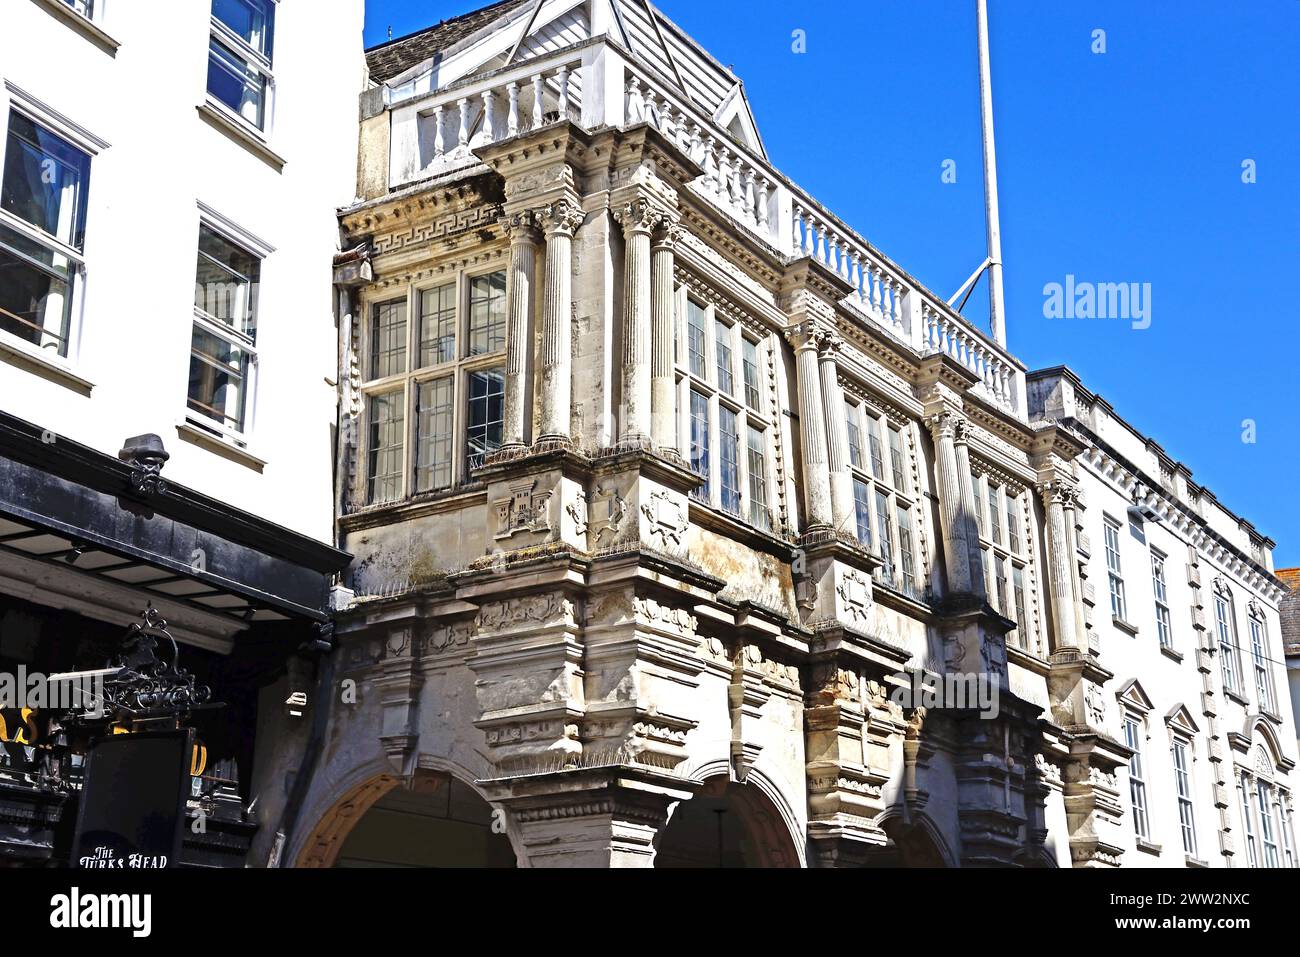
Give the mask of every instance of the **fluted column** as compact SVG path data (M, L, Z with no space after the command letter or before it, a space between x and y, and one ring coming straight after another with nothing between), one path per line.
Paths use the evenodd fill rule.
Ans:
M564 199L550 205L542 211L540 218L546 237L546 255L541 347L539 368L540 398L540 433L537 442L571 443L571 380L572 238L583 218L583 212L572 201Z
M678 453L678 439L674 361L675 291L674 273L675 259L674 251L682 230L669 216L660 216L652 239L651 256L652 313L650 385L651 395L651 436L654 448L672 454Z
M1081 647L1087 643L1087 629L1083 601L1083 590L1078 558L1078 521L1077 511L1081 506L1079 499L1079 490L1077 486L1067 489L1063 503L1063 511L1066 533L1067 561L1070 572L1071 592L1071 604L1074 612L1076 641Z
M502 222L510 237L510 264L508 276L507 340L503 432L502 449L519 449L525 445L525 418L527 389L532 352L532 338L530 334L530 321L534 291L535 264L538 240L535 214L526 211L503 217Z
M805 534L815 531L826 531L832 528L833 517L826 435L821 419L824 411L819 367L818 346L818 331L812 323L805 322L794 328L791 337L796 353L800 423L805 499L807 508Z
M955 440L956 426L959 418L955 413L944 411L930 417L927 421L935 443L935 468L948 588L950 593L969 593L972 588L970 566L968 556L969 549L963 503L962 486L966 486L969 494L969 479L962 479L959 469Z
M847 424L843 396L838 377L837 357L843 342L837 335L826 334L819 339L819 357L822 412L828 444L827 454L830 488L832 523L837 533L854 537L855 515L851 475L849 467Z
M954 448L959 478L962 518L964 524L971 581L970 593L984 597L987 591L983 561L979 543L979 526L977 517L982 503L977 502L971 480L972 473L968 443L969 422L964 418L959 418L954 424Z
M1071 560L1065 513L1065 506L1073 490L1058 480L1039 484L1038 489L1042 497L1047 519L1048 582L1052 608L1052 617L1057 645L1052 650L1078 647L1073 590L1073 579L1070 569Z
M613 213L623 229L626 242L625 254L622 362L622 416L620 445L646 445L651 439L651 370L652 319L651 310L651 233L658 214L648 201L638 199L625 204Z

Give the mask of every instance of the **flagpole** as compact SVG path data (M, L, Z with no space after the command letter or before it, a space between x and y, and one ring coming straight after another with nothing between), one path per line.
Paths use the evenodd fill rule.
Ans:
M977 0L980 87L988 258L990 309L990 331L996 343L1005 349L1006 343L1005 314L995 147L994 138L987 14L987 0Z

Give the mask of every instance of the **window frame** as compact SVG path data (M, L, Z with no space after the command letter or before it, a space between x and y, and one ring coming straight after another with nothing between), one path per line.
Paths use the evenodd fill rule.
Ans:
M1247 604L1247 620L1251 643L1251 661L1258 707L1263 711L1271 715L1277 714L1278 708L1274 678L1268 653L1268 634L1265 620L1255 603L1252 601Z
M869 397L853 395L846 391L844 396L850 445L848 459L854 497L854 520L856 537L863 547L877 555L882 564L872 573L875 580L911 597L919 597L925 589L921 577L923 558L919 552L917 532L923 519L918 509L919 497L909 486L908 476L912 463L912 422L895 420ZM910 517L907 529L899 525L898 516L904 512ZM856 434L859 455L854 457L852 443ZM911 554L910 573L904 555ZM896 488L894 484L899 477L904 488ZM897 463L893 435L897 435ZM865 492L865 507L859 496ZM880 495L885 497L885 506L880 503ZM864 529L863 516L869 519Z
M191 407L187 380L183 419L187 424L217 436L226 442L240 448L246 448L252 439L256 426L260 373L259 355L256 338L263 311L259 302L253 315L257 316L252 336L242 329L227 324L192 303L192 326L244 351L246 356L242 402L243 406L240 422L235 427ZM200 200L198 204L198 227L195 233L195 265L196 271L202 233L206 229L247 254L258 260L257 294L260 301L260 287L264 286L268 261L276 248ZM193 348L191 344L191 363L193 359Z
M1196 761L1194 737L1181 727L1170 725L1170 758L1175 787L1174 794L1177 805L1180 842L1185 854L1192 859L1197 859L1199 854L1199 838L1196 821L1194 765Z
M274 49L276 38L279 0L253 0L253 2L264 2L269 19L265 52L256 49L230 27L218 18L209 3L209 24L208 69L212 68L213 51L210 46L214 40L244 59L245 65L256 69L263 81L262 91L261 122L256 124L212 93L206 74L204 90L207 104L241 124L263 140L270 137L274 127L275 102Z
M61 351L51 350L11 333L1 332L4 348L29 357L39 363L69 372L79 364L83 333L87 279L86 247L91 243L89 190L97 159L109 147L108 143L10 81L4 80L4 96L0 100L0 122L4 137L0 144L0 177L3 173L11 116L16 113L46 130L86 156L88 160L86 180L78 204L81 208L81 248L72 246L6 210L0 209L0 223L34 242L69 260L68 291L63 338L66 347Z
M1103 513L1103 552L1108 580L1108 586L1112 619L1116 621L1127 622L1127 597L1122 568L1121 534L1123 526L1119 521L1108 514Z
M1153 602L1155 610L1156 629L1159 647L1174 652L1171 610L1168 601L1168 583L1164 568L1169 557L1153 546L1150 550L1152 578Z
M1147 738L1145 718L1131 710L1124 710L1123 715L1123 728L1124 743L1133 752L1130 757L1127 771L1129 783L1129 805L1135 837L1142 842L1151 843L1150 816L1150 804L1145 766L1146 758L1143 743Z
M1211 588L1214 605L1216 644L1220 657L1220 675L1225 694L1231 695L1240 700L1245 700L1246 692L1243 667L1240 655L1239 633L1236 625L1235 598L1230 587L1219 577Z
M358 310L361 317L355 348L362 377L360 388L365 426L358 437L358 461L365 463L365 481L358 483L362 496L356 507L392 505L420 496L434 496L451 493L476 484L469 463L469 384L472 373L498 371L504 378L509 347L508 316L506 337L499 351L469 356L470 298L473 279L504 272L507 281L506 306L508 311L508 266L503 254L480 263L409 284L396 290L370 286L361 298ZM370 408L372 396L402 390L403 425L402 476L398 493L390 500L374 501L371 494L370 455ZM420 386L445 378L452 379L452 436L449 484L419 490L419 469L434 467L420 465L419 452L421 445L419 396ZM424 293L454 283L456 316L452 360L421 365L420 338ZM406 302L405 361L403 369L381 377L370 377L373 343L372 320L374 306L399 300Z
M1027 611L1033 577L1025 505L1028 489L1021 487L1013 488L1010 482L992 474L983 466L972 467L970 479L975 500L981 562L989 602L1000 614L1016 622L1017 627L1008 633L1008 639L1014 646L1026 651L1031 649L1034 638ZM1017 597L1015 583L1018 575L1022 592ZM997 521L993 521L992 506L997 503ZM1017 531L1014 541L1010 531L1014 527Z
M766 534L778 534L771 496L776 485L773 443L780 423L765 410L774 406L764 371L773 347L772 332L760 333L736 316L725 315L712 303L706 303L683 285L676 290L675 357L679 439L688 467L696 471L692 424L695 418L692 396L701 397L705 414L706 482L691 492L692 504L702 505ZM724 496L723 479L724 456L722 410L735 416L735 509L731 508ZM763 432L762 482L751 482L750 428ZM753 408L746 373L746 343L753 345L760 407ZM719 341L729 351L730 392L720 380ZM692 348L692 316L699 316L701 352ZM769 501L756 504L753 491L762 486Z

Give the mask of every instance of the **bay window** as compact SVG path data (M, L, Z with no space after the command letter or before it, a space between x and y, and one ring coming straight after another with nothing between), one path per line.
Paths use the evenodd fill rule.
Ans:
M1009 641L1021 648L1029 648L1028 624L1025 612L1025 593L1029 560L1026 537L1020 533L1023 526L1024 492L990 473L980 474L973 472L971 478L976 508L976 525L979 530L983 570L989 601L1003 616L1014 620L1018 627L1007 636Z
M398 501L410 495L447 491L466 481L502 443L504 422L506 323L506 272L499 270L460 275L451 280L413 288L401 296L368 302L364 311L360 364L366 378L361 387L368 406L364 453L368 468L366 500L370 505Z
M913 531L916 500L907 482L908 462L906 447L906 425L894 422L865 401L846 396L847 431L849 442L849 463L852 476L857 540L866 548L874 546L882 562L875 574L877 580L908 595L918 594L917 578L920 572Z
M679 304L685 335L678 337L677 370L680 407L683 411L684 447L688 449L687 464L705 481L690 493L693 499L763 531L773 530L769 501L769 459L768 436L775 425L765 413L763 370L766 362L766 338L715 306L704 306L681 290ZM737 359L741 376L737 378Z

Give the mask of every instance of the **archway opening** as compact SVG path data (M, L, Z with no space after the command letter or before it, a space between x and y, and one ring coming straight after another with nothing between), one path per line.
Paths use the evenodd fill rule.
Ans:
M492 808L473 789L453 777L445 777L432 789L411 790L401 787L391 789L365 811L344 840L334 861L334 867L515 867L516 859L509 840L498 824L494 832Z
M770 867L797 867L798 857L793 842L775 806L754 786L735 783L720 775L707 779L704 786L694 797L677 806L657 843L655 866L662 868Z
M870 866L900 868L941 868L949 866L943 852L931 834L923 826L906 824L896 818L884 822L882 827L888 838L887 845L871 857Z

